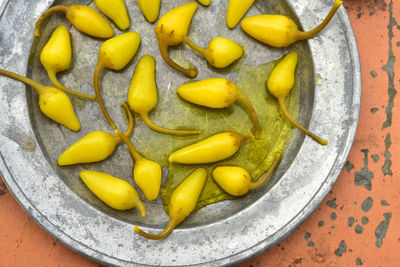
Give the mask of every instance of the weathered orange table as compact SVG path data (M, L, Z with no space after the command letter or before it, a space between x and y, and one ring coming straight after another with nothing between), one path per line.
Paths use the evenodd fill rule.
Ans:
M399 97L395 96L400 86L400 76L396 74L396 70L400 71L400 0L345 0L344 4L353 25L359 48L363 80L363 95L359 125L354 144L347 163L332 191L312 216L302 225L278 245L238 266L358 266L400 266L400 178L400 145L400 126L399 122L400 110ZM80 255L65 247L39 227L18 205L0 179L0 266L97 266L98 264Z

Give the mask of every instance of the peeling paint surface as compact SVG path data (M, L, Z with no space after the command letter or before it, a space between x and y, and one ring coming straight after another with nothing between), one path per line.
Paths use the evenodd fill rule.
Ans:
M400 244L400 178L400 125L399 121L400 111L399 97L395 95L400 87L400 30L399 26L400 16L400 2L396 0L361 0L359 1L345 1L344 5L350 17L358 41L363 75L363 95L359 125L355 141L347 163L332 191L313 214L295 231L277 245L256 257L239 264L238 267L277 266L400 266L399 248ZM73 266L94 267L99 265L67 248L45 232L20 208L6 188L0 180L0 266L24 266L28 263L32 266ZM369 197L374 200L367 213L360 205ZM337 216L335 220L330 219L333 209Z

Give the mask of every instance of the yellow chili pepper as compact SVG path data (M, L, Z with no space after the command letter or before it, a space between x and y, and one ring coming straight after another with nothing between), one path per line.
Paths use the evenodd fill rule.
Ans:
M143 192L145 196L148 200L153 200L157 198L159 194L161 183L162 177L162 173L161 166L156 162L147 159L138 153L133 145L129 139L122 133L118 130L115 130L115 134L121 137L128 147L130 151L132 158L135 162L133 170L133 175L135 182Z
M120 70L126 66L131 60L137 52L140 42L140 35L136 32L127 32L113 38L109 39L102 44L99 51L98 61L95 70L93 78L94 82L94 87L96 95L97 100L104 115L111 127L114 129L116 128L115 124L110 117L104 106L100 93L99 84L99 77L101 70L105 67L114 70Z
M146 209L139 197L137 191L127 182L123 180L104 173L88 170L80 170L80 176L83 181L90 190L93 193L101 200L109 206L115 209L120 210L128 210L137 207L141 215L142 216L146 216Z
M213 170L212 175L217 184L226 192L234 196L242 196L246 194L251 190L256 189L265 183L272 174L279 164L281 157L281 152L276 153L274 161L271 166L265 174L256 182L252 182L251 175L244 168L235 166L221 166L217 167Z
M62 166L83 163L89 163L101 161L105 159L111 155L114 151L117 145L122 141L121 137L112 135L106 132L100 131L95 131L88 134L78 141L72 145L66 150L62 153L58 159L58 165ZM132 134L134 126L134 119L132 114L129 109L128 105L125 103L121 103L128 115L129 119L129 125L127 130L125 133L126 136L130 136Z
M114 22L118 27L118 28L122 30L126 30L130 25L130 22L128 14L124 0L94 0L94 2L98 9Z
M94 37L103 38L109 38L113 36L114 32L111 26L104 17L100 15L97 11L90 7L83 5L78 5L74 4L72 5L57 5L50 8L42 14L36 23L34 34L34 36L39 37L40 35L40 29L41 25L46 18L54 13L58 12L62 12L66 14L66 19L80 31Z
M290 115L287 110L285 103L285 99L294 85L295 73L296 65L297 67L298 56L297 52L291 52L284 56L282 60L275 66L270 75L267 81L267 87L271 94L277 98L282 112L287 119L296 127L308 135L317 142L322 145L326 145L327 141L318 137L297 123Z
M155 235L146 233L136 226L134 228L135 232L144 237L148 239L158 240L164 238L170 234L178 224L179 224L194 211L198 200L207 179L207 172L204 168L200 168L193 171L173 192L171 196L170 201L168 205L168 211L170 219L164 231L160 233Z
M224 68L230 65L237 60L242 57L244 52L242 47L236 43L231 40L224 37L216 37L209 43L207 48L200 47L195 44L186 36L184 38L184 42L188 45L194 50L206 58L207 62L212 66L218 68Z
M210 163L222 160L228 158L234 154L239 150L241 145L243 141L250 138L249 136L239 134L231 132L223 132L225 133L220 133L203 140L197 143L190 145L171 153L168 159L171 163L193 164L197 164Z
M15 73L0 69L0 74L19 81L24 83L34 88L37 92L39 96L39 106L41 110L47 117L60 124L74 131L78 131L80 128L80 124L78 119L75 113L71 102L68 96L62 91L54 87L50 86L46 86L35 81L29 78L19 75Z
M235 27L250 8L256 0L229 0L229 4L228 6L226 20L227 26L231 29Z
M137 0L137 1L142 12L146 19L151 23L152 23L158 19L160 8L160 0Z
M188 83L178 87L177 91L178 95L187 101L195 104L212 108L223 108L228 107L237 101L241 102L247 109L249 113L254 126L255 137L256 139L260 138L261 132L261 128L255 111L249 99L241 93L238 87L232 82L224 78L211 78L200 81Z
M163 16L160 19L155 29L156 36L158 41L159 45L160 52L164 60L173 68L185 74L188 78L193 78L197 76L197 69L193 68L187 69L179 65L170 58L168 52L168 47L178 45L183 42L186 35L193 16L198 6L196 2L190 2L174 9L168 12Z
M76 96L85 98L90 99L96 99L95 96L88 95L77 92L63 86L58 80L56 76L56 73L69 69L71 61L71 48L70 35L65 25L59 25L56 29L51 36L49 40L41 51L40 60L42 64L46 70L51 81L57 88L65 92Z
M335 14L337 10L342 4L342 0L335 0L335 1L328 15L321 24L312 30L305 32L299 31L297 25L292 20L285 16L281 15L261 15L244 18L241 24L242 29L248 34L257 40L274 47L286 47L299 40L303 40L311 38L323 30L328 24Z
M209 6L211 4L211 0L198 0L198 2L205 6Z
M137 64L130 86L128 96L128 100L130 108L134 111L139 114L145 123L152 129L158 132L166 134L177 135L187 135L200 134L200 131L194 130L174 130L163 128L154 124L149 118L148 114L155 106L157 102L157 88L155 80L155 61L153 57L149 55L146 55L141 58Z

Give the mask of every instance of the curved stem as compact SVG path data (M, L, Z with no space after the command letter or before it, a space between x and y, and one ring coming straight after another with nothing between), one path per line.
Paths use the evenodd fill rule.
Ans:
M337 10L341 5L342 4L342 0L335 0L335 1L330 11L326 17L321 24L316 27L310 31L304 32L299 31L297 38L298 40L302 40L310 38L316 35L324 29L328 24L335 14Z
M99 84L99 77L100 73L104 66L99 62L98 61L94 74L94 79L93 84L94 82L94 87L96 95L97 102L98 102L103 113L103 114L111 127L114 129L116 129L115 123L113 122L104 106L100 93Z
M59 82L56 76L56 72L52 71L48 71L49 78L50 80L54 85L54 86L63 91L72 95L92 100L96 100L96 96L90 95L85 94L74 91L66 87Z
M207 49L202 47L198 46L191 41L186 35L184 38L184 42L191 48L203 56L206 57L206 53Z
M278 166L281 160L282 155L281 152L277 152L275 156L275 158L271 166L268 170L257 182L251 183L250 184L250 190L256 189L257 188L264 184L269 178Z
M296 127L302 131L313 139L317 142L322 145L327 145L327 141L315 135L311 132L306 129L295 121L288 112L285 104L285 100L282 96L281 98L278 98L279 104L282 112L287 119Z
M0 69L0 75L2 75L13 79L24 83L32 87L36 90L39 95L47 90L45 85L39 83L31 79L26 77L9 71L2 69Z
M122 102L121 104L128 116L129 122L128 128L124 134L124 135L128 137L132 134L134 127L134 118L132 113L129 108L128 104L126 102Z
M35 37L39 37L40 35L40 28L44 20L49 16L53 14L58 12L62 12L67 13L69 7L64 5L58 5L53 7L52 7L45 11L40 17L37 21L35 26L34 35Z
M146 215L146 209L142 201L139 199L136 204L136 207L139 211L142 217L145 217Z
M143 231L138 227L135 224L134 229L135 232L143 237L148 238L146 239L158 240L162 239L169 235L174 229L177 225L176 221L172 219L171 218L169 222L167 225L164 230L160 233L155 235L151 234L149 234Z
M261 135L261 129L259 121L253 106L248 98L239 91L238 94L238 101L245 105L245 106L249 113L254 126L254 134L256 139L259 139Z
M135 148L132 143L123 133L116 129L114 132L117 135L121 137L124 142L125 142L129 149L131 155L134 161L139 161L137 160L143 159L143 156L139 154Z
M196 135L201 133L201 131L197 130L174 130L161 127L156 125L149 119L147 111L146 113L139 113L141 117L148 127L152 129L157 132L164 133L162 134L179 135Z
M170 58L168 52L168 47L164 42L160 41L159 42L159 47L161 55L166 62L173 68L181 72L190 78L194 78L197 76L197 72L198 73L196 68L187 69L179 65Z

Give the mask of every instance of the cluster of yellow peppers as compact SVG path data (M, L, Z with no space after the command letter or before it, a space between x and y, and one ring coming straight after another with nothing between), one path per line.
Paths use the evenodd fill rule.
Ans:
M154 124L149 117L149 113L157 103L157 88L155 80L155 59L149 55L143 56L138 62L130 85L126 103L121 103L129 118L129 126L125 133L118 130L103 104L100 93L99 76L102 69L121 70L128 64L137 52L140 42L140 35L136 32L127 32L112 38L114 32L108 21L95 10L87 6L75 4L54 6L44 12L37 22L34 35L39 37L41 24L47 17L56 12L63 12L72 25L82 32L91 36L108 39L100 47L97 65L94 71L93 80L95 95L87 95L67 88L57 80L56 74L69 68L71 61L71 45L69 32L64 25L58 26L41 52L40 60L54 86L45 86L26 77L1 69L0 74L21 81L34 88L39 96L39 105L42 112L51 119L74 131L78 131L81 127L67 93L89 99L97 99L105 118L114 130L114 135L101 131L91 132L62 153L58 160L59 166L102 161L111 155L119 143L124 142L128 147L134 163L133 172L134 181L148 200L157 199L160 190L162 171L158 163L146 158L137 151L129 139L134 127L134 118L131 110L139 114L148 127L160 133L175 135L195 135L201 132L197 130L172 130ZM168 55L168 47L185 43L198 53L204 56L209 64L216 68L225 68L243 56L244 52L241 46L224 37L217 37L210 41L207 48L199 47L188 39L187 32L193 16L198 6L194 1L173 9L160 18L155 28L155 32L163 59L173 68L192 78L197 76L197 68L186 69L174 62ZM211 78L182 85L176 90L180 97L189 102L214 109L227 107L238 101L245 106L254 125L254 138L259 139L261 135L261 126L251 102L232 81L222 78ZM317 34L328 24L341 4L342 0L335 0L330 12L321 24L309 32L301 32L293 21L283 15L263 15L248 17L242 20L241 27L247 34L268 45L276 47L285 47L299 40L310 38ZM249 136L231 132L223 132L171 153L168 158L169 162L183 164L203 164L221 161L234 155ZM136 207L142 216L146 216L146 209L134 187L125 181L107 174L89 170L82 170L79 175L89 189L100 199L114 209L127 210ZM156 235L148 234L135 226L134 230L144 237L151 239L160 239L165 237L194 210L209 173L203 168L197 168L173 191L168 207L170 220L164 231ZM277 63L267 80L267 88L272 95L277 98L284 116L294 125L323 146L328 142L318 137L297 123L290 115L285 106L285 98L293 87L298 56L296 52L290 52ZM282 155L278 152L270 169L257 181L253 182L250 174L243 168L236 166L218 166L212 172L212 176L217 184L226 192L234 196L242 196L259 187L268 179L279 164ZM124 0L95 0L95 5L122 30L126 30L130 25L130 21ZM229 28L234 28L256 0L230 0L227 11L226 22ZM159 16L160 0L137 0L138 4L148 22L155 22ZM198 0L202 5L209 6L212 0Z

